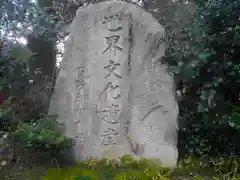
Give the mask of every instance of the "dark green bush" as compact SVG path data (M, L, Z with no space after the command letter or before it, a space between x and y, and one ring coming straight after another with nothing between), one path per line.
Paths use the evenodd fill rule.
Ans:
M153 160L149 160L143 159L136 161L130 156L125 155L119 160L112 160L107 158L101 159L90 159L86 161L82 161L77 164L73 167L66 169L50 169L48 175L42 179L46 180L61 179L70 179L74 180L78 178L84 177L89 178L93 180L106 179L113 179L117 180L128 179L146 179L150 178L165 179L167 180L170 175L170 170L166 168L162 168L159 163Z
M239 112L240 102L239 96L240 92L240 83L239 79L240 75L240 67L239 63L240 53L239 54L240 24L239 16L240 0L227 1L223 0L193 0L186 4L182 3L174 4L178 9L172 10L174 19L165 23L167 28L169 48L167 54L167 61L171 67L170 69L174 72L178 90L181 92L181 101L179 102L180 110L179 122L180 126L179 141L179 147L181 156L187 154L201 157L202 155L217 156L230 156L232 155L239 156L240 148L239 140L240 132L239 128L240 120Z
M12 103L11 99L7 99L3 105L0 105L0 131L3 132L11 132L13 124L13 114Z
M90 159L86 161L82 161L78 163L74 166L70 168L64 169L49 169L48 174L42 180L67 180L88 179L97 180L101 179L106 180L113 180L136 179L142 180L153 179L159 180L180 179L195 179L193 180L212 179L219 180L225 177L228 179L235 180L240 179L239 168L236 166L240 165L240 161L236 159L235 160L231 159L216 161L206 158L201 159L193 160L189 157L182 160L177 168L173 170L163 167L159 161L148 159L143 159L135 160L130 156L127 155L117 160L113 160L108 158L98 159ZM231 166L236 163L239 165Z
M32 53L26 48L18 44L15 44L4 39L0 39L0 93L4 92L9 97L0 106L0 130L3 134L7 133L9 139L8 143L13 146L13 160L15 157L15 144L17 143L27 149L38 151L48 152L51 154L55 154L66 148L69 148L72 144L72 140L67 138L62 135L59 125L53 117L49 117L45 118L46 114L43 113L43 109L44 104L43 102L46 98L44 93L40 95L33 92L32 87L33 82L38 78L35 72L30 72L28 68Z
M20 125L16 131L12 133L14 140L19 143L27 149L32 149L36 151L43 152L49 152L55 154L60 151L67 148L71 147L72 143L72 140L67 138L63 136L60 128L59 125L54 118L43 118L36 121L37 122L27 123L21 123Z

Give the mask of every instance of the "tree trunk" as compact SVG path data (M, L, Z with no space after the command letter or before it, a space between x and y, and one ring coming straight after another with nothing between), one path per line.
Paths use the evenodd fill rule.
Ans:
M32 52L36 54L33 59L30 63L30 72L34 72L39 69L41 70L41 74L37 75L36 77L36 81L31 91L39 97L40 97L41 102L43 99L43 107L42 111L43 113L47 113L51 95L52 93L51 88L52 84L55 80L56 57L57 52L56 47L56 41L51 41L47 38L48 36L42 37L44 36L39 36L37 37L33 36L29 36L28 39L28 47ZM56 37L56 35L53 36ZM51 36L53 35L48 35Z

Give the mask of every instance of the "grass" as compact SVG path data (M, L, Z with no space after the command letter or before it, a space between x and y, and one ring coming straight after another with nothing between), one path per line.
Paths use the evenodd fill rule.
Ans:
M21 153L21 156L18 156L16 162L10 162L5 166L0 168L0 180L41 180L44 175L46 175L49 168L70 167L69 165L55 161L51 157L37 154L31 154L24 152L26 153ZM180 169L176 168L171 174L171 179L193 179L193 176L199 175L201 180L209 180L214 178L212 177L219 177L219 179L223 179L224 175L218 172L216 172L209 168L205 169L198 168L198 169L194 168L194 166L190 166L187 168L182 168ZM238 177L239 180L240 180L240 173Z

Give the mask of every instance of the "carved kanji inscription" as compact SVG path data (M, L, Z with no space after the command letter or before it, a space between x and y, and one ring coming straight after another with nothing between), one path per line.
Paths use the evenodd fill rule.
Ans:
M119 123L118 114L119 116L120 110L119 105L117 104L113 104L107 107L108 108L102 109L98 108L98 112L102 120L106 122L111 124L115 124Z
M102 95L109 90L109 92L112 98L115 99L119 98L120 96L120 94L117 90L121 89L120 88L120 86L118 85L113 85L112 82L109 82L104 89L100 94L100 99Z
M119 133L115 130L117 129L112 128L108 128L108 129L102 132L101 137L101 141L100 145L107 145L105 146L110 145L115 145L116 143L116 137Z
M103 52L102 52L103 54L108 51L112 52L113 51L114 53L114 57L116 54L117 49L119 51L123 51L123 48L117 45L118 41L119 41L120 37L119 35L111 35L113 36L105 37L107 44L107 46Z
M108 74L104 77L106 78L112 75L116 76L117 77L122 79L122 76L117 73L116 74L116 70L117 66L120 66L120 63L115 63L114 61L110 60L109 59L109 64L107 66L103 67L108 70Z
M107 29L111 32L115 32L119 31L123 29L123 27L119 26L115 28L109 28Z
M112 21L117 20L121 20L120 14L118 12L117 14L109 16L105 16L103 22L102 20L102 24L105 24Z

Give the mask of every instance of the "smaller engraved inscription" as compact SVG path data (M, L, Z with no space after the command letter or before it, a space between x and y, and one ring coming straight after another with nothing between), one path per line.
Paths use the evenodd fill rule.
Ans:
M120 37L119 35L112 35L114 36L105 37L106 39L107 45L108 45L106 49L102 52L103 54L108 51L112 52L113 49L114 55L116 55L116 50L123 51L123 48L118 46L117 43L119 41Z
M111 75L113 75L117 77L122 79L122 76L118 74L115 72L118 65L119 67L120 65L120 63L115 63L114 61L110 60L109 59L109 64L107 66L103 67L108 70L108 74L104 77L106 78Z
M82 87L76 87L77 91L77 92L76 96L80 98L83 98L85 95L83 89L82 91Z
M108 130L104 131L103 132L101 135L102 140L101 141L100 145L107 145L105 146L110 145L115 145L116 143L116 136L120 133L116 132L116 129L112 128L108 128Z
M82 144L86 143L85 142L84 138L84 134L82 132L80 136L80 141L78 141Z
M85 109L82 104L82 102L84 98L84 94L82 90L82 89L85 85L86 81L85 83L84 76L84 66L82 65L80 65L76 67L74 71L75 73L76 81L75 79L76 93L75 102L76 102L75 106L76 120L73 122L76 124L80 123L80 119L79 116L83 115L85 111Z
M75 139L76 143L80 144L84 144L85 143L84 138L84 134L82 133L81 132L80 136L76 136L72 139Z
M75 108L77 115L81 115L84 114L85 108L83 107L76 107L76 110Z
M109 82L104 89L100 94L100 99L102 95L103 94L108 90L110 90L110 93L113 99L116 99L120 97L120 94L118 92L114 95L115 90L114 92L114 90L120 89L120 86L118 85L113 85L112 82Z
M76 102L76 108L80 106L82 100L81 96L77 96L75 100Z
M84 68L86 68L82 65L80 65L75 68L75 72L76 76L74 76L78 79L82 79L84 76Z
M81 132L80 136L78 136L74 137L76 146L79 150L81 150L85 148L85 140L83 132L82 134Z
M83 99L82 98L81 96L77 96L75 102L76 100L75 110L77 118L78 117L84 114L85 110L85 109L82 104ZM76 120L75 122L76 124L79 123L79 120Z
M84 87L82 86L76 86L76 97L79 98L83 98L84 97L84 93L82 89Z
M100 113L101 119L108 123L112 124L116 124L119 123L118 114L119 116L120 109L118 103L117 105L113 104L109 106L105 109L101 109L99 108L100 111L97 111Z
M85 85L86 83L84 79L79 79L75 80L75 82L77 90L81 90Z

